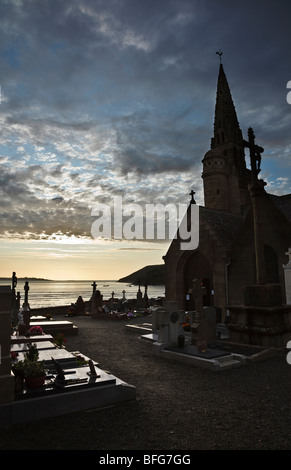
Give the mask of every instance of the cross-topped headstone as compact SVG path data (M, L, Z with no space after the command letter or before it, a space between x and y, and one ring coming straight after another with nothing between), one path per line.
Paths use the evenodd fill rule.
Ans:
M193 293L195 304L195 309L197 313L199 313L200 318L202 318L204 305L203 304L203 297L206 293L206 288L201 285L201 280L199 279L194 279L193 282Z
M92 294L93 296L96 290L97 285L95 281L90 285L93 287L93 294Z
M25 292L24 297L23 310L25 311L29 310L28 296L28 292L30 288L29 287L29 283L30 282L26 281L24 286L24 290Z
M13 272L12 279L12 287L11 306L11 314L12 322L13 324L17 323L17 313L16 315L17 307L17 300L16 293L17 279L16 274L17 273Z
M252 177L255 181L258 177L259 172L260 174L261 169L260 164L261 166L261 155L264 151L265 150L261 147L255 144L255 136L252 128L248 128L248 135L249 141L243 141L245 147L249 148L250 152L250 157L251 165Z

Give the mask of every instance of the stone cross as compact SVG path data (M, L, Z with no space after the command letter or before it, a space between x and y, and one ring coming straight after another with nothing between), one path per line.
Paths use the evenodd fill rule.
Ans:
M17 273L13 272L12 279L12 287L11 306L11 314L12 324L17 324L17 312L16 314L17 308L17 300L16 293L17 279L16 274Z
M96 290L97 285L95 281L90 285L93 287L93 292L92 294L93 296Z
M201 285L201 280L199 279L194 279L193 282L193 293L195 304L195 310L199 315L201 319L203 315L203 306L204 308L203 300L203 296L204 296L206 292L206 288Z
M25 310L29 309L28 297L29 285L28 281L26 281L25 284L24 288L25 294L24 302L23 305L23 309Z
M195 193L192 189L191 192L188 194L192 197L191 198L190 204L196 204L195 200L194 199L194 195Z
M255 136L252 128L248 128L248 135L249 141L243 141L245 147L248 147L250 151L250 156L251 166L252 176L253 180L257 180L259 174L261 170L260 166L261 164L261 155L264 151L264 149L255 144Z

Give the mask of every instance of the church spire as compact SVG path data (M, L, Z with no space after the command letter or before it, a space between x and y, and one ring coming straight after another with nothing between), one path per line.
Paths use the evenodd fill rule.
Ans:
M214 136L211 143L212 149L225 144L233 143L231 144L242 146L243 139L235 108L228 83L222 63L220 63L217 85L216 104L215 108L214 131Z
M214 124L214 135L211 141L211 149L205 155L203 161L203 171L202 175L204 187L204 193L205 207L212 209L226 211L232 214L238 215L242 213L245 205L249 203L248 183L250 182L250 172L246 167L246 163L244 149L244 142L228 83L221 60L221 53L219 52L220 61L217 85Z

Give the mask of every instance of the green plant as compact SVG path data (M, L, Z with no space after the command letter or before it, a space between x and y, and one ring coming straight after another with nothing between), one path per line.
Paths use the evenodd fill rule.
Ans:
M62 333L58 333L56 337L54 339L54 344L59 347L63 346L63 343L66 343L66 340L63 334Z
M45 365L44 361L36 361L24 360L24 373L25 377L38 377L45 376L46 374L45 369Z
M39 356L39 352L38 352L36 344L33 344L29 343L28 345L28 349L26 353L24 354L25 360L32 361L37 361Z
M24 377L24 361L17 361L19 362L15 362L12 366L12 370L15 376L20 376Z

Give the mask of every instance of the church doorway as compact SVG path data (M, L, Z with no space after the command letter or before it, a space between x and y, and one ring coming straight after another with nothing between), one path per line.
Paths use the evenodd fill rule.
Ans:
M213 305L213 276L211 266L208 260L205 256L198 252L195 252L190 255L185 264L184 273L184 292L185 310L195 310L195 305L194 298L192 294L193 283L193 279L200 279L201 285L207 289L203 298L203 302L204 306Z

